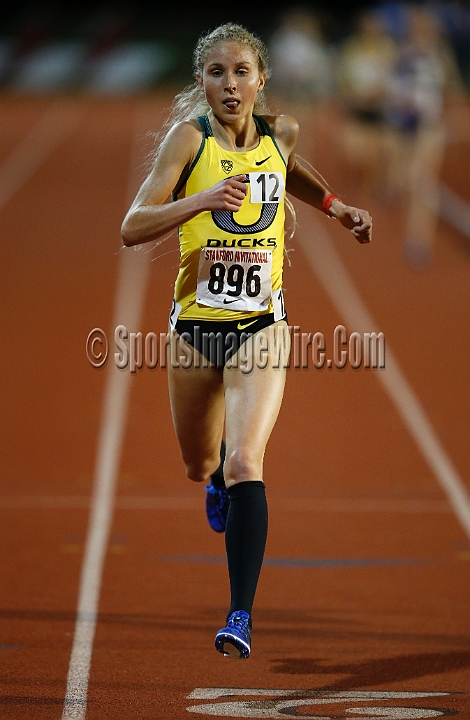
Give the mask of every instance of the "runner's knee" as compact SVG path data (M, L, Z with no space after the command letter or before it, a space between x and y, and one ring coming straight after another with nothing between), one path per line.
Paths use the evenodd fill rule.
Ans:
M262 461L259 456L242 449L238 449L228 455L225 462L224 473L226 484L231 484L239 482L243 482L262 479Z
M216 471L220 463L220 456L218 455L213 458L207 458L197 461L191 461L185 462L187 477L195 482L205 482L209 480L210 475Z

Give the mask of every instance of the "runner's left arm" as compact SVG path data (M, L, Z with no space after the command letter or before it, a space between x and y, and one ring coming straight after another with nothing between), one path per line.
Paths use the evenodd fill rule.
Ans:
M317 209L323 210L323 201L330 191L311 171L300 163L295 151L299 128L294 118L287 116L279 116L276 120L275 128L276 138L281 150L287 159L287 175L286 190L295 197ZM351 231L359 243L367 243L371 241L372 221L368 212L359 208L347 205L337 198L331 204L329 210L330 216L339 220L342 225Z

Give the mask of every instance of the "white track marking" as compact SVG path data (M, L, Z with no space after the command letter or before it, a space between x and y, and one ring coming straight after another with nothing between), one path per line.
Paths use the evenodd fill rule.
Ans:
M355 715L366 716L363 720L374 720L374 718L388 718L392 720L415 720L429 718L441 717L447 715L447 711L440 709L424 708L402 707L393 706L388 708L387 707L377 707L348 708L344 712Z
M392 706L388 707L349 708L344 711L349 715L325 715L323 708L319 708L321 715L299 712L295 708L326 704L344 703L344 700L331 700L325 701L292 699L285 701L240 701L192 706L185 709L189 712L220 717L228 717L270 720L296 720L300 717L306 720L336 720L340 717L351 717L352 714L366 716L363 720L375 720L380 717L395 720L409 720L441 717L449 714L445 709L434 709ZM293 715L288 711L292 709Z
M102 415L88 530L80 581L78 606L74 637L69 667L62 720L83 720L86 716L88 685L98 608L103 567L112 519L116 483L126 422L131 376L129 372L121 372L109 362ZM138 327L144 300L149 264L149 255L129 249L121 251L119 275L115 301L113 328L122 323L131 329ZM137 143L133 143L128 194L129 205L136 188L133 169L138 165L137 152ZM119 230L117 226L116 232L117 238Z
M449 692L403 691L366 691L352 690L340 691L330 690L286 689L236 688L218 687L216 688L197 688L187 695L187 699L215 699L234 696L252 696L322 698L323 702L327 699L334 699L344 701L355 701L410 699L447 696Z
M439 482L468 537L470 538L470 498L468 492L434 430L422 406L399 366L388 343L386 353L386 368L375 373L377 379L381 382L423 455ZM298 241L314 272L320 281L334 306L345 319L350 328L360 333L378 330L378 325L368 312L332 242L331 238L326 230L318 221L312 220L312 230L309 234L299 233Z
M450 513L452 509L447 500L420 499L370 498L270 498L270 510L275 512L340 513L432 513ZM200 511L200 499L186 496L122 496L116 497L114 505L118 510L185 511ZM91 497L76 495L68 496L11 496L0 497L0 508L17 509L88 509L91 504Z
M470 238L470 204L457 195L456 193L444 184L442 182L439 189L440 199L439 208L440 216L450 225L462 233L468 238Z
M76 127L84 114L83 110L78 108L75 104L63 100L53 102L41 116L37 122L14 148L0 166L0 211L19 189L23 187L34 174L45 160L54 150Z
M195 705L185 708L189 712L220 717L257 718L274 719L305 717L314 720L326 720L339 717L338 710L332 715L299 713L295 709L301 707L341 704L353 702L411 700L442 697L450 694L445 692L342 691L300 690L283 690L220 688L197 688L186 697L192 699L214 699L251 696L278 698L265 700L243 700ZM366 708L359 706L344 709L346 713L363 716L373 711L375 717L386 717L395 719L414 718L429 718L447 715L445 710L412 707L380 706ZM288 712L292 707L293 713ZM318 708L321 712L324 708ZM279 698L290 698L281 700Z

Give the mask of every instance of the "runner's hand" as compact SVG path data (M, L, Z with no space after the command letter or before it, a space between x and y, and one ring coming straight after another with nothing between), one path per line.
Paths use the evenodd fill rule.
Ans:
M234 177L228 178L217 183L212 187L202 192L204 196L204 209L210 211L225 211L238 212L248 191L246 180L246 175L242 174Z
M367 211L348 206L338 201L334 201L330 210L331 214L338 219L343 226L350 230L360 244L368 243L371 241L372 227L372 219Z

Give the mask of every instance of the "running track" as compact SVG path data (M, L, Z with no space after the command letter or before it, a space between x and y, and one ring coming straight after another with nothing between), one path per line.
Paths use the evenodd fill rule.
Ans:
M147 131L158 126L166 99L106 101L75 99L31 100L2 97L0 109L0 197L2 285L2 458L0 512L2 562L0 614L0 718L66 719L231 717L266 718L366 717L423 718L454 714L470 718L470 608L469 399L470 255L465 237L441 222L433 263L421 274L406 267L401 254L402 212L373 200L365 200L375 220L373 245L360 247L341 228L305 207L298 207L299 224L284 281L290 322L305 332L323 331L330 354L334 327L343 323L348 332L383 331L386 339L386 370L290 369L282 412L267 450L265 468L270 504L270 534L254 617L253 657L247 662L233 663L218 655L212 647L214 633L223 622L228 596L223 540L205 525L202 488L186 481L171 424L164 369L144 367L134 375L114 368L113 328L122 322L132 332L165 332L178 256L174 238L148 254L120 250L119 225L143 171ZM314 117L302 151L351 202L355 201L353 182L341 180L341 166L334 152L334 115ZM468 171L470 144L461 141L448 147L444 173L445 182L469 203ZM94 370L84 354L87 335L96 326L105 330L111 342L107 366Z

